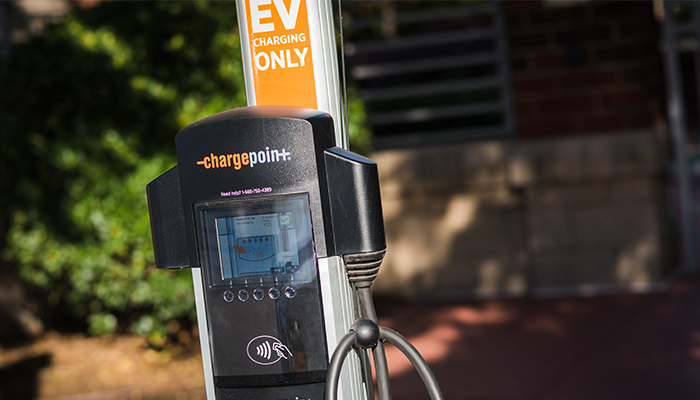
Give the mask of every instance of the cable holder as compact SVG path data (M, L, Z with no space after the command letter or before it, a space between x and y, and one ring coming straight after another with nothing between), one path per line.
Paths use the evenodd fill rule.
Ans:
M425 385L432 400L445 400L436 379L427 363L416 349L408 340L392 329L379 326L370 319L362 319L357 321L351 326L350 331L340 341L332 357L327 376L327 382L325 390L325 400L337 400L337 391L339 379L343 363L351 349L365 350L374 348L381 342L386 341L392 344L397 348L407 357L419 374Z
M373 283L377 275L386 252L386 248L381 250L372 252L355 254L348 254L343 256L349 281L354 284L357 289L369 288Z

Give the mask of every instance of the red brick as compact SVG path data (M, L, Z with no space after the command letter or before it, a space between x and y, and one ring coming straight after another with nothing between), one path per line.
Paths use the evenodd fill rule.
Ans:
M623 18L635 14L636 9L632 1L627 2L623 1L612 1L610 2L594 2L594 15L597 20L612 18Z
M626 82L642 84L647 86L651 83L662 84L663 80L663 70L661 67L661 63L655 61L635 64L624 69L623 75Z
M566 53L563 51L547 51L533 56L533 65L535 69L562 69L567 67L567 62Z
M619 25L618 30L620 38L628 38L651 37L657 38L659 34L659 24L652 18L645 18L643 19L637 19L630 21L621 22Z
M603 41L609 41L611 37L611 29L609 25L598 24L596 25L589 25L569 27L563 28L555 33L555 42L558 44L565 45L574 41L588 42Z
M525 94L542 93L554 89L557 85L557 81L549 76L540 76L536 77L520 76L513 79L512 86L515 94Z
M528 57L524 56L513 56L511 59L511 67L513 75L514 76L527 72L529 68L530 61Z
M524 0L522 1L507 1L503 2L504 8L507 13L514 12L520 12L523 10L535 9L539 9L543 6L541 1L535 0Z
M532 34L521 34L513 36L509 39L509 44L511 51L520 50L527 50L535 48L542 48L546 47L548 43L548 39L546 33L536 33Z
M654 118L655 116L653 112L647 108L647 109L625 115L624 119L626 128L639 128L648 127L654 125Z
M565 120L550 120L537 123L532 123L526 124L519 122L518 125L518 136L522 138L536 138L540 137L563 136L576 132L576 128L574 122L570 118Z
M625 125L625 118L619 115L613 115L601 116L590 114L583 118L582 123L582 128L584 132L602 132L622 129Z
M519 120L525 118L525 119L534 117L534 116L538 111L534 104L529 101L519 101L516 99L514 107L516 116Z
M509 42L514 36L518 36L521 31L526 31L528 23L524 13L514 12L508 13L506 18L507 22L509 37Z
M648 40L635 40L637 41L620 44L601 46L596 50L596 57L597 61L602 63L611 62L617 63L624 62L639 62L639 60L645 60L651 55L656 54L658 50L654 41Z
M548 27L553 25L557 25L580 26L586 23L587 15L585 11L586 6L576 5L571 5L573 6L565 7L553 8L545 6L531 12L530 18L533 25Z
M546 114L555 113L560 116L567 115L575 115L591 111L594 105L594 101L592 96L586 94L584 95L572 97L554 98L548 99L540 102L539 107L541 113Z
M594 88L603 87L616 84L622 82L622 74L618 68L596 68L598 69L576 70L572 70L570 71L560 78L562 87L573 88L585 88L589 90Z
M640 86L631 88L616 90L601 95L602 106L606 108L632 108L642 106L646 104L648 99L645 91Z

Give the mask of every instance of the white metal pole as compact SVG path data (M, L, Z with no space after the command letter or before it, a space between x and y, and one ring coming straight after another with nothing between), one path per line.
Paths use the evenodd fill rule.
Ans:
M332 116L335 128L336 145L345 149L349 147L344 115L336 46L331 0L236 0L246 92L248 105L284 105L311 108L326 112ZM342 258L335 257L319 258L318 265L328 352L330 357L342 336L347 333L354 319L356 305ZM372 382L363 382L360 361L357 357L350 357L343 368L339 385L339 398L346 400L368 400L368 387Z
M665 62L667 90L667 101L668 125L674 145L677 167L677 178L679 186L680 206L680 222L683 234L683 250L686 268L693 273L697 272L697 261L694 247L695 243L695 238L693 226L693 216L691 184L691 178L688 168L688 162L686 152L686 132L685 113L683 101L683 89L680 75L681 71L679 65L672 19L672 12L669 2L664 1L664 16L663 33L665 48Z
M334 121L337 146L348 150L348 138L346 130L338 65L332 5L329 0L236 0L248 105L290 105L317 109L329 113Z

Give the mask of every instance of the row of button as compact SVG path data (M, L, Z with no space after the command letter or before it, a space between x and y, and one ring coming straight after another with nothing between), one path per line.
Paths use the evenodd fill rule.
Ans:
M279 298L281 294L279 289L276 287L271 287L268 291L268 295L270 299L275 300ZM254 300L259 301L265 297L263 289L257 288L252 290L252 296ZM286 286L284 289L284 295L288 298L292 298L296 296L297 290L292 286ZM249 295L248 290L242 289L237 292L237 297L241 302L245 302L249 299ZM227 290L223 293L223 297L226 302L232 302L234 299L234 294L231 290Z

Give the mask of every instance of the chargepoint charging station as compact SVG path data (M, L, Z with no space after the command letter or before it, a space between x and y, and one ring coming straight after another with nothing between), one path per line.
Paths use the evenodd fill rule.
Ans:
M190 124L175 135L178 164L150 183L147 188L156 265L159 269L192 268L207 399L373 400L374 396L368 349L373 351L380 400L390 400L387 368L382 341L395 344L416 366L433 400L443 398L431 372L416 350L393 330L376 326L376 315L369 290L386 250L377 168L373 161L345 150L347 140L338 106L337 65L333 62L335 45L329 15L330 3L322 0L237 0L249 107L221 112ZM313 93L294 105L301 80L281 81L278 75L271 78L272 85L263 90L261 80L269 67L257 46L273 34L285 35L299 60L291 62L291 50L260 46L280 59L287 55L286 67L307 67ZM263 97L286 105L263 105ZM274 31L275 24L288 33ZM286 88L286 97L275 92ZM353 348L356 356L347 357Z
M354 310L353 299L342 293L349 279L337 269L340 256L360 258L367 262L381 261L385 248L385 243L376 166L372 161L334 146L332 117L319 111L283 106L256 106L222 112L194 123L180 131L176 138L178 165L152 182L147 188L157 266L161 268L197 267L201 269L202 282L194 282L203 297L198 312L201 336L207 339L203 347L205 372L215 399L282 398L319 399L323 397L329 360L335 346L327 341L329 336L358 318L347 314L346 310ZM348 376L346 396L362 396L362 376Z

